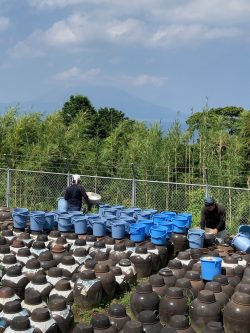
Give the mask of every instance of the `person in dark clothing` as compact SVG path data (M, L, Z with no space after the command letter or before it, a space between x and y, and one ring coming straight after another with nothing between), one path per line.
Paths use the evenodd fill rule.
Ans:
M204 201L204 206L201 211L201 216L200 225L201 229L203 229L207 228L212 229L212 231L216 236L216 238L224 239L226 235L226 212L225 207L221 204L215 202L215 200L211 197L206 197Z
M68 211L80 211L82 207L82 200L83 198L86 203L89 211L90 209L91 211L91 204L89 200L88 196L84 188L81 184L81 180L79 175L72 175L73 181L72 185L68 186L66 189L64 198L68 203Z

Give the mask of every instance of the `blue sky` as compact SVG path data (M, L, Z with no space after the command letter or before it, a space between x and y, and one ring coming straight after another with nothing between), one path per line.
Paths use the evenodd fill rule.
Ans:
M95 107L116 107L135 119L145 120L164 121L175 118L178 111L184 119L191 113L191 109L199 112L206 103L206 97L210 107L233 105L249 108L250 96L249 92L250 82L250 0L135 0L131 1L111 0L0 0L0 106L19 103L38 111L51 111L62 106L70 94L82 94L88 97Z

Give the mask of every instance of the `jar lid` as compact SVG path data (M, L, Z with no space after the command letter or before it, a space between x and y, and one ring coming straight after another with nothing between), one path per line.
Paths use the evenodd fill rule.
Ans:
M105 248L106 246L104 241L96 241L93 246L93 247L98 249L101 248Z
M109 254L105 252L97 251L96 251L94 255L94 259L97 261L105 261L109 258Z
M140 254L147 254L148 252L146 247L138 246L137 246L135 250L135 253Z
M245 305L250 305L250 295L247 294L242 292L235 292L232 297L232 299L235 303Z
M124 305L120 304L112 304L109 309L108 312L109 315L115 317L119 318L126 317L127 315L126 313L126 309Z
M216 302L215 296L213 292L210 290L201 290L200 292L199 290L198 297L199 301L203 303L212 303Z
M49 251L44 251L46 252L42 252L39 256L39 260L44 261L49 261L53 260L53 256L51 252Z
M32 269L39 269L41 267L40 262L39 260L35 258L32 258L28 260L25 266L27 267L25 268Z
M95 272L91 270L84 270L84 271L80 273L80 278L83 280L94 280L96 277Z
M26 232L21 233L18 237L18 239L22 240L22 239L26 240L31 239L30 234Z
M57 296L54 297L49 299L49 303L48 306L51 311L61 311L66 309L67 307L66 301L63 297Z
M183 292L181 288L177 287L169 287L167 290L166 296L170 298L183 298L184 296L183 297Z
M61 277L63 276L62 269L57 267L53 267L49 268L48 272L48 276L58 278L56 277Z
M131 261L128 259L122 259L119 261L119 265L124 267L131 266Z
M142 323L134 320L130 320L132 321L127 321L124 326L123 331L124 329L124 333L142 333L143 329L143 327Z
M96 264L94 268L95 272L98 273L106 273L110 271L109 266L105 264Z
M175 260L170 260L168 264L168 267L171 269L181 269L183 266L181 262L181 261L174 259Z
M0 253L2 254L6 254L10 253L10 249L9 245L5 244L6 245L0 245ZM19 251L22 249L18 250Z
M205 286L205 290L209 290L213 292L214 293L218 293L222 292L222 288L220 283L215 281L211 281L207 282Z
M13 236L13 231L11 230L3 230L2 232L2 236L5 237L9 237Z
M63 245L64 244L55 244L52 248L52 252L57 253L62 253L66 251Z
M163 268L159 270L159 274L165 277L172 277L173 275L173 273L171 269L167 267Z
M87 235L86 238L86 242L95 242L97 238L95 237L97 236L91 235Z
M146 246L148 250L152 250L156 249L156 247L153 243L149 242L146 244Z
M122 272L121 267L117 266L111 266L110 269L114 274L116 276L121 276L122 274Z
M180 260L190 260L190 254L188 252L184 251L180 251L178 254L177 258Z
M7 239L6 241L5 237L0 236L0 245L5 245L7 243Z
M114 245L115 243L115 239L111 237L106 237L104 240L105 244L110 245Z
M46 242L48 241L48 236L44 234L39 234L37 237L36 241L37 239L37 241Z
M92 324L94 329L100 329L100 330L109 328L110 326L110 322L108 316L105 316L107 315L96 313L98 314L93 315L92 318Z
M81 273L80 272L76 272L72 274L71 281L74 283L77 281L80 276Z
M55 289L59 291L67 291L72 289L69 281L65 279L62 279L58 281L55 285Z
M72 333L94 333L94 330L92 325L90 324L84 323L80 323L76 325L73 330Z
M25 290L25 295L24 300L26 304L33 305L37 305L42 303L42 301L40 293L36 290L30 288Z
M150 276L149 279L150 284L154 287L160 287L165 285L164 280L162 276L158 274L154 274Z
M85 246L86 244L86 240L82 239L76 239L74 243L74 245L79 246Z
M37 308L33 310L31 314L31 320L35 322L45 322L49 320L51 318L49 310L46 308Z
M18 266L17 265L9 267L6 271L6 275L12 277L14 277L21 276L22 272L20 271L22 270L21 266Z
M78 239L78 235L75 233L69 233L66 235L66 239L73 240L74 240Z
M31 256L31 253L29 248L20 248L17 253L18 256L23 257L27 257Z
M128 247L135 247L135 242L130 240L126 240L125 244L127 248Z
M83 248L76 248L73 253L74 256L77 257L85 257L87 254L87 250Z
M1 261L5 264L9 265L16 264L17 262L15 255L11 254L7 255L9 254L5 255L3 258L3 261Z
M148 293L153 292L152 285L148 283L141 283L137 285L136 290L137 293Z
M1 287L0 290L0 298L9 298L13 297L15 293L14 294L14 290L10 287Z
M218 274L220 275L215 275L213 279L213 281L219 282L221 285L228 285L228 280L226 276L224 275Z
M146 324L153 324L159 321L154 311L146 310L142 311L141 311L138 316L138 319L141 323Z
M13 318L10 323L10 328L14 331L25 331L29 329L30 327L30 321L28 317L24 316L17 316Z
M84 264L86 268L90 269L94 269L94 268L97 263L94 259L87 259Z
M60 231L56 230L52 230L51 232L50 230L49 236L52 238L59 238L61 235Z
M63 245L67 244L67 242L66 238L62 237L58 237L55 243L59 245Z
M184 315L174 315L170 317L169 326L176 329L177 330L183 330L188 329L190 325L189 324L188 318Z
M190 280L184 277L185 278L181 278L177 279L175 286L180 288L183 289L192 289L192 286Z
M3 308L4 313L11 314L20 312L22 309L21 304L19 300L14 300L12 301L6 302Z
M70 266L75 265L75 261L74 257L69 255L66 255L62 257L61 262L63 265Z
M26 246L25 245L23 241L19 239L15 239L12 244L13 249L14 248L18 248Z
M37 273L33 275L32 280L31 280L33 284L39 285L46 284L47 282L46 275L45 275L41 273Z
M45 248L45 243L41 241L34 241L32 245L32 248L40 250L41 249L45 249L46 247Z
M196 271L187 271L185 275L185 277L191 281L200 281L200 273Z
M126 247L124 243L120 243L122 244L115 244L114 246L114 250L117 251L122 252L126 250Z

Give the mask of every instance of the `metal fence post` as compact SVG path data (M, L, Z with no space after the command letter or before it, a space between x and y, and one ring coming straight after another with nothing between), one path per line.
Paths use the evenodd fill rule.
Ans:
M208 189L209 191L208 186L209 186L208 183L208 170L209 169L205 168L205 182L206 182L205 186L206 184L205 189L205 196L207 199L208 195Z
M132 194L131 203L132 207L135 207L136 205L136 183L135 174L134 163L131 163L132 173Z
M7 166L6 173L7 171L6 184L6 207L9 208L10 206L10 194L11 178L11 173L9 165L9 161L7 156L8 155L4 154Z

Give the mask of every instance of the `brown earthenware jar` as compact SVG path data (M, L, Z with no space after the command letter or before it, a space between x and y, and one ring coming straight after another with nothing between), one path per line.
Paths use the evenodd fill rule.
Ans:
M202 331L201 333L225 333L225 331L224 330L221 322L218 322L210 321L205 327Z
M146 247L143 247L137 246L135 252L131 254L130 259L130 260L134 265L137 273L137 277L139 278L148 277L150 274L152 270L152 255L149 253L148 252Z
M116 281L114 273L111 271L108 265L98 264L96 264L94 268L95 273L97 277L101 280L102 288L103 286L104 296L109 300L113 299L116 289Z
M167 247L165 246L156 245L157 250L158 248L160 258L160 262L161 262L160 266L163 267L167 266L169 260L169 256Z
M47 301L47 300L52 289L52 285L47 281L46 276L46 275L40 273L36 273L33 277L30 283L26 286L26 290L33 289L39 292L41 296L43 301Z
M20 266L12 266L6 270L6 273L1 280L3 287L8 287L12 288L17 295L21 298L23 298L24 294L24 290L26 286L29 282L28 278L23 274L22 275L22 270Z
M108 311L108 315L110 322L110 324L116 328L116 332L118 332L123 329L123 328L126 323L126 322L130 321L130 317L128 316L126 312L126 308L121 304L112 304L109 309Z
M61 281L59 280L66 278L63 275L62 269L61 269L57 267L52 267L48 270L47 275L47 281L53 286L55 286L58 281Z
M219 282L211 281L209 282L207 282L205 286L205 290L209 290L213 292L215 296L216 301L220 303L221 304L221 308L223 309L225 305L229 300L229 295L222 291L222 289L221 285Z
M65 277L70 279L72 276L72 274L76 272L79 266L79 264L77 264L73 256L67 255L66 255L61 258L61 262L57 265L57 267L62 269L63 273L63 274Z
M185 275L186 278L190 280L192 287L192 288L195 292L196 295L198 295L199 291L204 289L205 285L205 284L201 278L200 277L200 273L195 271L187 271Z
M169 327L173 328L175 329L177 333L195 333L191 326L190 327L189 321L187 316L183 315L175 315L171 317L169 323Z
M172 233L171 238L172 243L173 241L174 248L174 252L173 256L176 257L179 252L184 251L187 249L188 249L188 242L187 235L183 233Z
M187 299L191 299L192 300L197 297L198 293L197 290L195 290L192 288L191 281L188 279L184 277L177 280L175 286L182 289L184 295Z
M57 333L57 326L55 321L52 317L48 309L46 308L39 308L37 309L36 309L32 312L30 322L31 324L35 329L33 333Z
M93 314L91 323L94 329L94 333L116 333L116 328L110 324L110 321L107 315L97 313L97 314L94 315Z
M177 258L176 258L177 260L181 261L181 262L183 266L186 270L186 271L188 270L192 270L192 267L195 262L195 260L191 258L191 256L189 252L185 251L181 251L180 253L179 251Z
M0 290L0 311L2 311L3 307L7 302L15 300L20 300L20 297L15 294L14 290L10 287L1 287Z
M165 285L168 287L172 287L175 286L176 280L177 282L177 278L173 273L173 272L170 268L166 267L161 269L160 268L159 275L161 275L163 277Z
M159 320L154 311L148 310L143 310L145 311L140 312L138 316L138 320L142 323L143 327L143 332L148 333L158 333L162 328L163 327Z
M133 284L136 282L137 278L137 274L134 266L130 260L128 259L121 259L117 265L117 266L121 268L123 274L126 278L126 279L129 284Z
M213 281L218 282L221 284L222 289L223 293L224 291L230 298L234 292L234 287L230 284L229 283L227 277L223 275L216 275L215 277L214 275Z
M162 276L158 274L154 274L149 277L149 282L152 286L153 291L155 291L160 297L164 297L166 294L168 287L165 285L163 276Z
M125 244L115 244L113 248L114 249L110 251L109 258L116 264L122 259L129 259L130 255L130 254L127 250L126 252L126 248Z
M155 245L150 242L148 242L144 245L147 247L148 253L150 253L152 257L152 272L157 273L162 266L161 265L161 259L159 250Z
M64 298L66 300L67 304L73 304L74 299L73 294L73 290L69 281L65 279L62 279L58 281L55 286L51 291L49 297L49 299L59 296Z
M48 307L52 316L55 321L57 325L58 331L58 333L66 333L71 332L71 330L73 326L74 320L74 316L71 310L70 305L67 305L65 299L61 297L55 297L51 299L50 298Z
M110 260L108 252L106 252L96 251L94 257L93 257L95 261L99 264L109 265L108 266L110 267L115 265L115 263L111 258Z
M184 277L186 272L186 270L183 266L181 262L178 260L170 260L168 264L168 268L170 268L175 276L176 276L177 279L180 278Z

